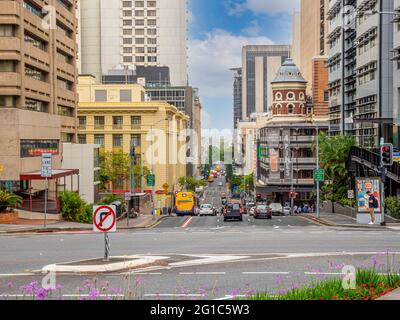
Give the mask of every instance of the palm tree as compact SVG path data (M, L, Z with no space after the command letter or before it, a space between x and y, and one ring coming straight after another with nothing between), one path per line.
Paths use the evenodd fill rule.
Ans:
M9 192L4 190L0 190L0 212L7 210L7 208L14 208L19 207L21 206L23 201L21 197Z

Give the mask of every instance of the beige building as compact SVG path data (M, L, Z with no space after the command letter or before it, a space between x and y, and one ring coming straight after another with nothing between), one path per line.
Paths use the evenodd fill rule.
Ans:
M79 143L100 145L104 151L122 151L126 154L130 152L131 143L135 145L136 153L135 162L151 169L154 161L154 172L156 176L156 190L163 190L163 185L167 183L170 191L177 190L178 177L186 175L186 136L180 136L182 130L187 128L189 117L175 107L165 102L145 102L144 89L141 85L136 84L120 85L98 84L93 76L80 76L78 85L79 101L78 109L79 127L79 133L78 137ZM177 155L181 151L181 158Z
M328 23L327 16L329 0L301 0L300 15L300 22L296 22L300 27L300 41L298 41L299 32L295 32L294 37L295 41L294 45L296 46L300 45L300 49L295 47L294 52L300 51L300 62L297 61L298 57L294 57L294 60L298 65L305 79L309 82L307 88L307 94L311 94L313 83L312 84L313 66L313 56L327 55L328 49L326 44L328 33Z
M21 174L34 171L40 170L40 153L50 151L53 155L53 168L61 168L62 142L74 142L76 138L76 57L77 47L75 38L77 25L74 0L51 0L45 1L15 0L13 1L0 1L0 147L2 151L0 155L0 164L3 168L0 178L3 182L7 181L8 187L21 188L19 182ZM47 5L52 6L56 11L50 11L50 17L56 18L47 20L41 10ZM33 188L39 191L43 189L43 183L34 181Z

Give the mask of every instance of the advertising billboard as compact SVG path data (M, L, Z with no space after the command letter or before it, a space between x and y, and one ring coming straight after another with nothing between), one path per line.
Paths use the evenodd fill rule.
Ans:
M356 187L357 213L362 214L369 214L369 205L367 192L370 191L373 196L378 200L378 208L375 208L374 211L376 213L380 213L381 211L380 180L377 178L357 178L356 181Z

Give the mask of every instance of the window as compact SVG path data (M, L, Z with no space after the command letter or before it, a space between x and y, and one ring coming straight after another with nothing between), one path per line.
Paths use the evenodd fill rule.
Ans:
M148 38L147 41L148 44L153 44L153 45L157 44L157 39L155 38Z
M145 52L145 48L143 47L136 47L135 50L136 53L144 53Z
M138 26L144 26L144 20L142 19L138 19L136 20L135 21L135 25Z
M78 134L78 144L86 144L87 142L86 135L82 134Z
M135 16L138 17L144 17L144 11L142 10L136 10L135 12Z
M21 140L20 143L20 155L22 158L33 157L41 156L42 152L49 153L50 153L54 155L59 154L59 141L57 140Z
M94 119L94 125L95 129L104 129L104 127L105 121L104 116L95 116Z
M120 90L120 102L131 102L132 100L132 91L130 90Z
M293 92L289 92L287 95L287 100L292 101L295 99L295 96Z
M145 62L145 57L143 56L136 56L135 61L138 62Z
M144 7L144 1L135 1L135 7Z
M23 4L23 8L24 8L28 11L37 16L41 18L45 17L44 16L40 7L28 1L24 1Z
M126 17L131 17L132 15L132 11L130 10L124 10L123 12L123 16Z
M275 96L277 101L281 101L282 99L282 94L279 92L275 94L277 95Z
M64 0L57 0L58 3L69 11L70 11L71 7L71 4Z
M15 36L15 27L13 25L9 25L4 24L0 25L0 37L11 37Z
M157 35L157 29L147 29L147 34L152 36Z
M123 29L123 35L132 35L132 29Z
M154 19L149 19L147 22L148 26L156 26L156 20Z
M123 40L123 44L132 44L132 38L124 38Z
M149 52L147 53L157 53L157 47L148 47L147 51Z
M129 7L132 7L132 2L130 1L123 1L123 7L125 8Z
M156 10L148 10L147 13L148 16L151 17L155 17L156 15Z
M42 112L47 112L48 103L43 101L33 99L29 98L26 98L25 101L25 108L26 110Z
M141 126L141 116L131 116L131 127L134 128L140 128Z
M106 102L107 100L107 90L95 90L95 102Z
M149 56L148 58L148 62L157 62L157 57L155 56Z
M305 100L305 96L303 92L301 92L299 96L301 101L304 101Z
M103 147L104 145L104 135L102 134L98 134L94 135L94 144L99 145Z
M0 107L15 107L15 97L13 96L0 96Z
M135 35L144 35L144 29L136 29L135 31Z
M71 107L59 105L58 108L58 114L63 116L74 117L75 115L75 109Z
M293 114L294 112L294 105L293 104L289 104L288 107L288 114Z
M65 53L61 51L60 52L57 48L57 58L62 61L66 63L71 64L72 60L72 57Z
M147 6L150 7L156 7L156 1L148 1Z
M66 90L71 90L69 91L73 90L73 83L67 80L57 77L57 81L58 87L63 89Z
M132 26L132 20L123 20L123 26Z
M121 116L113 116L113 129L122 129L123 123L123 117Z
M25 75L29 77L33 78L40 81L46 81L47 76L47 73L35 67L29 65L25 65Z
M132 134L131 137L131 145L137 146L141 146L141 135L139 134Z
M78 119L79 129L86 129L86 125L87 121L86 116L79 116Z
M133 49L132 51L132 47L124 47L123 49L123 53L132 53Z
M123 58L123 62L125 63L129 63L132 62L133 58L132 60L132 56L124 56Z
M136 38L135 40L135 44L144 44L144 38Z
M112 136L113 140L113 147L122 147L123 145L123 136L121 134L117 134Z
M66 36L70 38L71 38L72 34L72 31L68 28L62 24L58 22L56 23L57 29L57 30Z
M0 60L0 72L15 72L16 68L16 64L15 61L9 60Z

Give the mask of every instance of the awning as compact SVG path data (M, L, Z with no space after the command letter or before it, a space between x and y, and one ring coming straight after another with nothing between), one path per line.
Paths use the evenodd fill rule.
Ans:
M47 178L50 179L57 179L65 177L79 174L79 169L53 169L52 172L51 177ZM33 172L20 174L20 180L24 181L35 180L44 180L45 178L41 176L41 171L35 171Z

